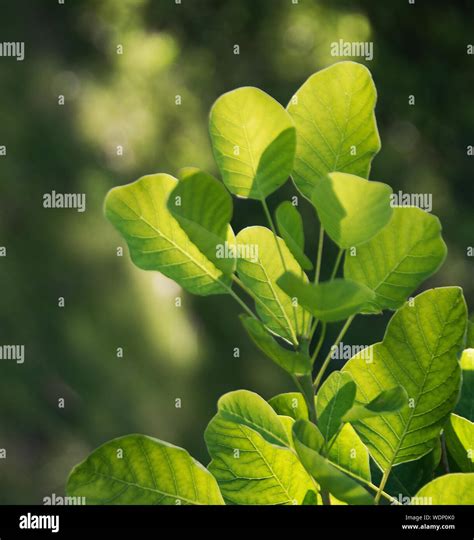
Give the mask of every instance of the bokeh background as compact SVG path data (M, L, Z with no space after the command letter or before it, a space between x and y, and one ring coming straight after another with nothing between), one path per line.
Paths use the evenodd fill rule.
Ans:
M388 2L346 0L181 0L66 0L64 6L53 0L1 1L0 40L26 42L26 59L22 62L0 57L0 145L7 145L7 157L0 157L0 246L7 246L7 257L0 258L0 343L26 345L26 363L0 362L0 448L6 448L8 458L0 460L0 503L39 503L53 492L61 496L69 469L97 446L111 438L133 432L147 433L185 447L204 464L208 462L202 434L221 394L240 387L256 391L265 397L293 389L290 380L253 348L237 320L240 309L229 296L201 298L184 295L182 308L174 308L174 298L182 293L176 285L157 274L137 270L127 256L116 257L116 248L124 244L101 213L107 190L151 172L175 172L185 165L196 165L216 174L207 131L207 115L212 102L223 92L246 84L260 87L284 104L311 73L336 61L330 54L331 41L374 41L374 61L368 62L378 89L377 116L383 147L374 162L371 178L390 183L395 190L433 193L433 212L441 218L450 256L440 272L423 286L461 284L472 311L474 304L473 264L466 251L474 242L473 157L467 156L467 145L474 145L474 57L467 55L467 45L473 42L474 3L469 1L395 0ZM356 319L345 341L365 345L381 339L388 316ZM87 193L87 212L42 209L43 193L54 191ZM236 200L234 229L264 222L258 203ZM318 227L310 207L304 206L309 253L314 256ZM295 192L290 182L268 201L272 207ZM325 276L332 265L334 251L327 248ZM409 94L416 95L416 106L408 106ZM124 146L124 156L116 156L116 145ZM117 347L124 347L124 358L117 358ZM58 105L58 95L65 95L65 106ZM175 95L182 95L182 105L175 106ZM58 307L58 297L65 297L65 308ZM233 358L234 347L240 347L240 358ZM234 44L240 45L240 55L233 55ZM117 44L123 45L124 55L117 55ZM65 398L65 408L58 407L58 399ZM176 398L183 400L181 409L175 407Z

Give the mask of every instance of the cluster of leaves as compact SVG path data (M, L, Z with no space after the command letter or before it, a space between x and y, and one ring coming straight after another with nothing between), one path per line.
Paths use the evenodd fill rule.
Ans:
M417 208L392 207L390 186L368 179L372 159L381 147L375 117L376 90L369 71L358 63L340 62L311 76L293 97L286 109L258 88L239 88L220 97L210 112L210 136L223 183L197 168L184 168L177 179L167 174L154 174L110 191L105 202L106 215L126 240L133 261L139 268L162 272L189 292L199 295L229 294L243 307L242 323L256 346L291 376L298 390L268 400L244 389L226 394L218 401L218 411L206 429L205 438L211 461L206 469L183 449L144 435L129 435L104 444L73 469L66 486L69 496L83 496L91 504L378 504L415 496L434 504L470 504L474 502L474 377L474 334L460 287L436 288L410 298L421 283L438 269L447 255L438 218ZM339 344L356 314L377 314L385 310L396 310L381 341L354 355L342 369L323 379L335 346L324 357L320 356L328 324L345 321L334 346ZM291 176L298 191L313 204L321 225L314 271L305 251L303 221L297 207L298 198L280 204L273 218L265 200ZM261 201L270 228L253 226L234 234L230 223L233 211L231 194ZM319 282L325 234L340 248L330 281ZM256 314L232 286L254 300Z

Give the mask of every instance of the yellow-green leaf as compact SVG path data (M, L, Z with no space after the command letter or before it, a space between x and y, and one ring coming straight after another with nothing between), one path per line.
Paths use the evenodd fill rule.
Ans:
M132 260L139 268L158 271L175 281L189 292L200 295L222 294L228 292L231 280L205 256L191 240L167 208L168 197L179 181L167 174L156 174L143 177L128 185L113 188L107 195L105 203L105 212L107 217L122 235L128 244ZM230 243L236 242L229 236Z
M337 171L349 173L368 178L372 160L381 147L374 111L376 100L376 90L369 70L363 65L352 62L339 62L312 75L299 89L293 97L287 108L294 121L297 133L297 146L294 170L292 176L298 189L310 200L316 183L329 172Z
M277 189L288 179L293 166L296 142L296 132L291 118L285 109L276 101L262 90L251 87L243 87L224 94L213 105L210 115L210 132L215 158L224 182L230 191L240 197L263 200Z
M97 504L190 505L220 505L224 503L216 481L206 469L183 449L162 441L147 436L134 434L111 440L92 452L86 460L74 467L67 482L67 494L71 497L85 497L87 504Z

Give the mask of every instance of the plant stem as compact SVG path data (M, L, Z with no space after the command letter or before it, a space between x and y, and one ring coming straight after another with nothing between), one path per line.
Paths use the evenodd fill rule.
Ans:
M344 253L344 250L341 248L338 253L335 263L330 279L331 282L335 277L339 268L340 262L341 264L342 257Z
M327 325L328 324L324 323L323 324L320 336L318 342L314 351L311 357L311 364L314 365L314 363L320 351L323 344L326 333Z
M389 467L384 473L379 487L378 488L375 498L375 504L379 504L380 498L387 482L391 471L391 467Z
M355 315L353 315L347 319L336 340L330 349L326 357L316 378L315 379L314 384L315 390L317 390L326 370L331 359L334 347L337 347L347 331L350 325L355 317Z
M329 494L329 493L327 490L321 489L320 492L323 505L331 505Z
M285 272L287 272L287 268L286 264L277 235L276 228L266 201L267 200L263 198L261 201L267 220L272 231L279 255ZM293 301L291 300L293 311L294 320L295 326L295 333L298 337L298 324L296 307L293 305ZM303 326L304 328L304 321Z
M229 293L250 316L258 320L258 318L256 315L245 303L232 289L229 285L225 288L227 289Z
M373 483L342 467L336 463L332 463L334 466L346 474L352 477L358 481L366 485L374 491L378 493L379 487L374 484ZM396 501L397 504L401 504L395 499L387 493L385 491L381 491L381 495L387 499L392 502Z
M319 283L320 273L321 268L322 258L324 239L324 229L321 223L320 228L318 246L317 252L317 256L315 266L315 270L314 283L317 284Z

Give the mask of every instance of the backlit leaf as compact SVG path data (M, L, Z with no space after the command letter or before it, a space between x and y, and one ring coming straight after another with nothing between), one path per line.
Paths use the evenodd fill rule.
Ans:
M369 452L353 428L350 424L345 424L333 442L327 455L328 459L334 464L345 470L346 470L361 478L371 482L371 475L369 461Z
M433 449L446 420L456 404L460 387L460 368L457 355L462 344L466 323L466 307L461 289L456 286L429 290L415 297L413 305L406 303L390 320L383 341L372 346L369 362L366 355L358 354L347 363L343 370L351 374L357 385L356 402L367 404L383 391L399 385L404 387L408 395L408 402L398 413L369 418L353 424L363 442L367 445L372 456L384 471L396 464L417 459Z
M292 176L297 187L307 198L311 199L314 185L329 172L337 171L349 173L368 178L372 159L381 147L374 112L376 100L376 90L369 70L361 64L346 61L337 63L312 75L297 91L287 108L294 121L297 132L297 146L294 170Z
M368 305L370 301L374 299L374 293L367 287L352 280L336 279L315 285L307 282L291 272L286 272L276 282L289 297L298 299L298 304L314 315L318 319L324 322L334 322L346 319L350 316L358 313Z
M290 392L288 393L280 394L271 398L268 402L279 415L287 415L295 420L302 419L308 419L308 407L302 394L297 392Z
M316 409L318 421L318 427L328 444L341 427L343 423L342 417L352 408L356 394L356 385L349 373L334 371L326 380L318 391L316 402Z
M426 504L439 505L470 505L474 504L474 473L455 473L442 476L435 479L420 489L416 495L417 503L422 499Z
M119 504L174 505L178 504L189 505L220 505L224 503L215 479L202 465L195 460L183 449L157 439L142 435L129 435L109 441L90 454L88 458L73 469L67 482L67 494L71 497L86 497L86 504Z
M445 429L446 446L450 456L454 461L462 472L474 472L474 423L467 419L452 413Z
M293 166L296 142L296 134L292 119L284 108L265 92L253 87L243 87L224 94L213 105L210 115L210 132L215 158L224 182L232 193L242 197L262 200L279 188L289 177Z
M265 227L253 226L244 229L237 234L237 247L239 254L237 265L237 272L243 283L259 298L260 302L256 302L256 309L267 327L277 334L294 343L297 343L297 335L302 335L306 330L309 323L309 315L305 314L301 306L294 306L292 300L277 284L277 279L287 270L291 270L297 275L301 275L303 279L307 280L301 268L281 238L277 237L280 249L278 249L273 233ZM286 264L283 265L280 255L280 250Z
M241 320L250 337L260 350L275 362L279 366L289 373L300 376L311 373L312 369L311 361L309 356L299 351L292 351L284 348L271 336L262 323L258 320L249 316L241 315Z
M233 273L236 265L234 244L227 244L228 238L233 236L230 226L230 221L232 217L232 198L222 183L205 172L196 169L188 168L187 171L170 194L167 205L169 210L179 223L190 239L211 262L225 274L229 275Z
M285 201L278 206L276 213L276 220L279 232L293 255L304 270L310 270L314 267L311 262L305 254L304 249L305 241L304 236L303 221L301 215L296 207L290 201Z
M464 349L461 357L462 379L462 385L460 398L455 410L455 412L471 421L474 421L474 348Z
M357 247L355 255L347 253L345 258L344 273L345 277L366 285L375 292L376 298L369 311L379 311L383 309L398 309L424 280L437 271L446 256L447 248L441 236L441 226L438 218L418 208L395 208L389 223L382 231L366 244Z
M369 505L373 504L373 497L355 480L341 471L320 453L325 441L315 425L305 420L297 420L293 427L293 438L296 450L301 461L306 468L322 488L327 490L339 500L346 503L351 504Z
M344 249L365 243L382 230L389 221L393 211L390 199L392 189L386 184L367 180L354 175L338 172L334 172L321 179L314 187L312 201L317 210L320 221L329 236L339 247Z
M383 391L368 403L362 405L360 404L355 404L343 417L343 421L348 422L353 422L372 417L393 413L398 411L406 405L408 401L408 396L405 390L402 386L396 386L396 387Z
M172 176L165 174L158 174L143 177L131 184L114 188L108 193L105 203L105 212L107 217L123 236L129 247L132 260L139 268L158 271L175 281L189 292L200 295L222 294L228 292L231 280L207 258L191 240L167 208L168 197L179 182ZM229 237L229 242L234 244L233 238Z
M301 504L308 490L317 488L291 448L269 442L267 430L274 437L276 423L279 419L275 412L272 422L268 424L268 418L260 420L263 403L253 403L244 414L244 419L234 416L230 417L223 412L220 400L218 413L210 422L205 432L205 440L212 460L208 468L217 480L225 501L229 504L246 504L251 505L274 504ZM258 431L249 427L250 423L258 424ZM262 430L262 425L266 426L265 431ZM232 398L234 393L228 394ZM261 402L265 403L261 397Z

